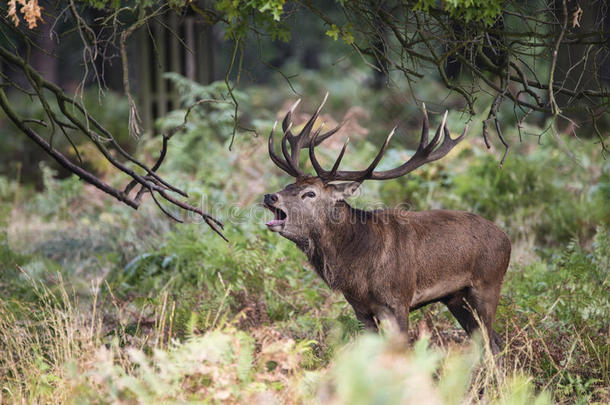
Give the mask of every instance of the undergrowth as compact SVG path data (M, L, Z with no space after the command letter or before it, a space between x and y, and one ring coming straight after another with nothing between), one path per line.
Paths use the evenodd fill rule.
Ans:
M194 202L204 205L227 222L228 245L198 222L174 226L152 210L128 211L73 178L58 180L51 169L42 166L44 191L37 193L15 181L0 177L0 347L0 402L7 403L329 403L333 404L408 403L445 404L478 403L492 404L607 403L610 398L609 300L610 244L608 233L610 197L610 164L598 157L593 145L575 144L579 166L552 144L513 150L504 168L474 141L466 141L454 154L408 176L391 181L364 185L363 195L353 204L365 207L375 201L421 209L440 207L471 210L497 222L510 235L514 248L495 324L506 345L498 368L477 340L469 341L448 313L438 304L413 313L408 345L392 336L365 335L345 300L322 283L293 244L264 229L264 213L258 204L263 193L280 188L284 180L267 160L265 139L237 137L234 153L227 150L230 138L223 104L212 107L222 129L209 125L209 106L201 105L184 132L175 135L167 162L178 184L184 185ZM360 140L352 151L357 161L345 160L347 166L370 160L376 151L370 143ZM183 80L185 100L203 98L217 87L188 86ZM410 153L396 145L382 164L393 165ZM261 109L274 101L255 96L243 102L258 102ZM184 110L159 123L160 128L172 125ZM335 155L339 144L320 154L322 160ZM149 139L142 150L155 150L157 139ZM258 123L267 132L271 120Z

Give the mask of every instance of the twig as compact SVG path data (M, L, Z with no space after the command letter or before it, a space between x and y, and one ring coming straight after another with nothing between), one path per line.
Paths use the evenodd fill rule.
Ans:
M559 48L563 39L567 27L568 21L568 16L567 5L566 0L562 0L562 5L564 21L563 22L559 37L558 37L553 51L551 65L549 72L549 82L548 86L549 90L549 100L551 107L552 112L554 116L558 115L561 111L558 106L554 96L554 75L556 67L558 56Z

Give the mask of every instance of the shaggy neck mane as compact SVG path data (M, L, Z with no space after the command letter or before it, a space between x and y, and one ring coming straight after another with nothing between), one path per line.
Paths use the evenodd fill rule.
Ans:
M343 267L340 262L342 257L346 257L344 252L353 250L360 251L359 247L363 247L368 244L366 236L370 234L365 228L370 226L369 221L372 217L373 212L354 208L344 201L338 201L333 208L335 211L330 213L321 228L311 234L302 244L297 243L307 256L310 262L322 279L333 289L340 289L338 282L342 277L337 277L337 273Z
M372 211L363 210L352 207L346 202L343 200L336 202L336 206L343 207L347 208L351 222L355 224L358 223L363 224L367 222L372 216Z

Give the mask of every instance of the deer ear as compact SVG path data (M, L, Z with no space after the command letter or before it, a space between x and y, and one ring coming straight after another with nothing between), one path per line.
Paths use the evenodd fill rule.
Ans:
M347 183L333 184L333 197L337 200L342 200L346 198L351 197L357 191L360 186L361 182L349 182Z

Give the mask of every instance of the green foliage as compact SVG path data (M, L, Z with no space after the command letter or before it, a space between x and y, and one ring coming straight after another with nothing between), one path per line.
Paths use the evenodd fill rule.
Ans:
M217 8L225 13L227 17L232 20L237 19L247 12L251 12L255 10L263 14L269 14L275 21L279 21L280 17L283 12L283 6L286 0L249 0L245 1L227 0L222 0L216 3Z
M245 38L252 28L265 27L273 39L289 40L290 30L280 22L284 12L285 0L222 0L215 3L216 7L224 16L228 24L226 32L227 37L236 40ZM449 13L452 18L466 22L475 21L489 26L493 25L503 9L504 2L500 0L487 1L473 0L451 0L443 2L443 10ZM336 40L340 37L346 44L351 45L354 41L353 28L350 23L342 27L329 23L330 27L325 34ZM427 12L432 8L438 8L437 2L433 0L417 0L416 2L404 1L406 5L414 10L422 10ZM338 1L343 8L347 5L342 1ZM325 22L328 23L328 18L324 17Z
M97 9L104 9L105 7L109 7L114 9L118 9L119 8L121 4L121 0L81 0L82 3L90 7Z
M352 32L353 28L351 24L348 24L340 28L336 24L332 24L330 29L326 31L326 35L332 38L336 41L340 36L346 44L351 45L354 41L354 37Z
M203 85L189 80L180 75L168 72L165 76L172 81L178 90L183 109L172 111L165 117L157 121L157 128L162 132L166 132L184 123L185 115L188 108L192 107L185 130L172 137L170 154L164 164L164 169L171 173L196 173L211 183L220 182L225 178L223 162L216 159L202 159L203 151L208 156L217 156L226 154L225 143L231 138L235 121L235 106L231 100L225 83L221 81L214 82L208 85ZM234 90L233 95L240 104L245 101L245 96L242 92ZM158 149L158 143L151 142L151 149ZM199 102L202 100L214 100L209 102Z
M16 268L18 265L22 265L26 258L26 256L15 251L10 247L6 230L7 220L9 211L5 205L1 203L0 208L0 269L2 272L4 278L4 282L0 286L0 291L7 287L7 291L12 292L10 287L14 287L13 281L15 281L16 272Z
M172 8L177 9L181 9L188 5L191 1L187 0L166 0L162 1L154 0L138 0L134 1L116 0L80 0L79 2L96 9L100 9L109 8L113 10L117 10L122 7L133 7L134 3L138 7L145 8L152 7L161 3L167 3Z
M226 34L229 39L237 40L245 38L252 27L266 27L272 39L280 39L285 41L289 39L289 31L280 21L283 11L285 0L222 0L216 2L216 8L223 13L228 23Z
M503 9L504 1L500 0L495 0L489 1L485 0L448 0L442 2L445 11L449 13L451 17L466 22L474 21L483 23L489 26L493 25ZM433 0L418 0L413 8L416 10L430 11L428 9L437 7L437 2Z
M74 178L60 180L52 170L43 166L44 189L24 199L20 183L0 177L0 259L4 275L0 288L0 334L9 355L0 356L0 374L11 390L10 402L138 402L142 403L197 402L309 403L333 399L338 403L398 403L407 400L429 403L547 404L552 399L566 403L603 402L603 388L607 386L610 354L607 347L609 241L608 232L609 165L594 159L583 159L577 148L594 155L581 144L567 144L582 161L579 169L568 156L547 146L510 155L503 170L495 158L466 142L446 158L397 180L364 184L365 194L353 203L359 206L375 203L405 204L417 209L446 207L478 211L508 231L514 246L513 263L507 274L496 325L511 350L503 357L509 366L501 371L491 366L476 345L460 354L430 347L425 339L405 348L386 337L364 335L345 299L329 290L307 265L303 254L291 242L265 231L263 214L257 205L261 195L290 181L267 160L265 139L239 132L233 152L227 150L233 124L234 103L201 103L192 109L185 129L173 135L162 174L186 188L194 202L225 220L229 245L191 218L177 226L149 210L149 200L137 211L102 201ZM395 96L349 87L346 80L321 80L318 74L305 73L298 89L309 100L318 92L317 83L328 81L337 100L352 99L378 119L397 113L411 114L415 108L388 112L384 100ZM169 76L181 93L183 108L157 122L161 133L183 123L187 107L203 99L229 100L224 82L203 86L173 74ZM284 97L264 87L236 93L243 116L262 117L253 125L266 134ZM377 153L376 141L388 129L380 127L352 143L343 163L345 169L359 169ZM437 308L428 307L410 317L415 334L425 313L439 330L455 333L458 326ZM384 169L401 163L412 153L394 141L382 164ZM142 141L142 154L158 152L158 137ZM346 111L341 102L329 99L328 112L336 118ZM338 151L325 143L318 156L326 164ZM47 287L47 292L32 288L31 280ZM46 293L55 296L41 311ZM406 120L404 132L412 133Z
M193 106L189 118L191 123L188 129L193 131L193 121L199 127L197 132L213 133L220 139L227 139L232 133L232 129L235 121L234 114L234 103L230 97L225 81L218 81L205 85L190 80L176 73L164 73L165 78L169 79L176 88L180 97L180 102L184 109L171 112L168 116L162 118L158 124L161 130L183 124L186 109ZM238 103L243 103L246 97L243 92L235 90L233 94ZM211 100L205 103L201 100Z
M393 181L384 182L381 186L379 192L383 201L390 205L399 205L406 209L421 210L436 208L433 204L438 204L437 195L448 196L454 194L453 173L442 162L435 167L424 171L418 171ZM400 164L397 158L395 164Z
M33 202L35 210L44 216L50 217L61 218L69 217L71 212L71 207L81 195L83 184L78 177L74 175L62 181L56 180L57 172L42 162L40 166L45 193L37 194Z
M429 347L429 342L423 338L414 344L413 349L406 353L397 348L397 342L380 336L367 334L342 350L331 367L320 380L321 390L331 397L325 399L332 403L363 405L370 404L394 404L417 403L452 404L470 403L476 396L482 403L523 405L530 404L552 404L550 397L546 392L536 394L531 380L519 375L511 376L503 385L503 390L497 394L490 385L478 393L469 390L476 371L483 361L474 346L467 353L442 353Z
M19 188L19 186L17 182L6 177L0 175L0 202L4 203L5 202L13 201L17 195Z
M579 398L579 403L591 403L596 390L610 380L610 366L606 332L610 315L610 298L607 293L610 286L610 237L604 224L597 228L591 250L585 250L575 238L562 251L554 251L548 260L540 260L524 266L507 278L505 285L505 300L511 304L499 310L499 321L518 318L520 323L527 321L537 329L542 330L551 342L537 361L541 374L555 377L559 381L555 395L560 398ZM589 372L580 374L585 368Z
M576 169L566 173L565 162L570 158L547 147L537 148L535 152L527 155L513 155L506 163L503 169L499 168L496 160L490 156L483 156L473 162L464 173L456 175L452 180L455 201L451 205L460 208L465 206L488 218L501 220L509 225L520 226L524 220L531 219L538 239L544 242L555 241L566 241L575 235L590 236L592 229L590 225L609 220L607 209L602 208L609 204L610 200L603 190L607 187L608 166L605 165L604 174L597 186L591 187L587 179L590 172ZM565 172L565 176L555 176L559 172Z
M604 293L610 286L609 260L610 256L608 247L610 240L606 226L600 226L595 237L594 248L592 252L585 251L576 240L571 241L563 251L552 256L550 262L537 262L523 269L519 276L511 279L515 300L525 303L527 310L537 314L553 314L544 318L549 328L556 324L568 324L577 329L582 328L603 329L610 318L610 297Z
M312 272L304 267L302 254L294 249L288 242L268 241L257 239L245 238L237 233L229 233L231 244L227 244L218 238L203 238L199 226L185 226L166 235L164 244L152 252L143 253L132 260L121 273L116 273L112 283L121 287L117 292L121 294L132 294L138 291L151 291L151 297L158 296L154 291L169 290L179 304L176 308L180 318L178 329L185 332L210 328L214 320L206 316L210 312L227 314L232 318L244 307L245 301L254 300L264 305L265 313L260 321L288 322L301 315L307 316L310 308L321 305L328 294ZM314 332L320 327L317 321L302 330ZM193 316L193 311L198 311L202 316Z
M484 216L492 217L501 213L512 216L519 207L527 207L538 206L540 201L551 199L555 203L559 192L551 182L536 181L540 178L545 179L553 168L548 166L544 160L536 157L527 160L516 156L508 161L505 168L500 170L494 157L489 155L478 160L475 164L470 166L465 174L456 176L453 180L458 199L464 200Z

